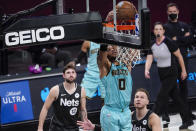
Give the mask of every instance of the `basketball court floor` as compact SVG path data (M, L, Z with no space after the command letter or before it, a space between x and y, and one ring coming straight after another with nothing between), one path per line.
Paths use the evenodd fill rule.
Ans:
M170 125L169 123L168 128L163 128L163 131L196 131L196 120L194 120L194 125L190 126L188 129L184 130L179 130L179 127L182 123L181 119L179 114L173 114L175 115L170 115ZM193 114L196 114L196 111L194 111ZM162 124L163 126L163 123Z
M182 123L181 119L179 114L173 114L175 115L170 115L170 123L168 127L169 128L163 128L163 130L161 131L196 131L196 120L194 120L194 125L191 126L187 129L183 130L179 130L179 127ZM36 122L36 124L34 123L35 124L31 124L24 126L25 125L17 126L13 126L9 128L1 129L0 130L5 131L37 131L37 126L38 126ZM48 121L45 123L46 127L44 130L44 131L48 131L49 122ZM192 112L196 115L196 111ZM96 119L95 117L94 119ZM163 126L163 123L162 124Z

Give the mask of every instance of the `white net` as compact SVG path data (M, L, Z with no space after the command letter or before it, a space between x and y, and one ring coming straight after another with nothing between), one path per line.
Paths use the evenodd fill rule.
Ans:
M135 43L139 41L139 15L135 13L135 19L136 20L130 19L118 19L118 20L114 26L105 25L104 32L105 33L113 33L114 39L114 41L123 42ZM116 57L116 61L123 63L124 63L128 66L135 67L139 60L141 60L140 50L138 49L129 48L129 47L118 46L118 56ZM120 36L124 36L123 38ZM131 18L134 18L134 16L133 17ZM112 24L114 23L109 23Z
M118 56L116 58L117 61L123 63L124 63L128 66L131 66L132 68L136 66L135 65L139 62L137 61L141 60L140 50L139 49L135 49L126 47L118 46Z
M128 65L126 66L131 66L132 68L135 67L135 66L141 58L140 50L138 49L134 49L132 48L119 46L118 49L118 55L116 59L118 62L122 62L126 64ZM120 35L121 35L138 36L139 32L139 17L137 13L135 16L135 21L128 21L128 23L125 21L121 21L120 25L126 25L130 28L123 30L117 31L116 33ZM133 25L136 27L133 29L131 29L131 25Z

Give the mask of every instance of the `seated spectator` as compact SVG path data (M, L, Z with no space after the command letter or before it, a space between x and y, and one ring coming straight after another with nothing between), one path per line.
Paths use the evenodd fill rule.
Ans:
M54 44L50 44L39 46L37 46L31 47L30 51L32 54L33 63L36 64L45 65L45 63L47 67L55 68L59 67L59 63L63 62L63 63L62 67L63 66L69 61L73 58L71 58L71 53L67 51L59 49L56 44L52 43Z

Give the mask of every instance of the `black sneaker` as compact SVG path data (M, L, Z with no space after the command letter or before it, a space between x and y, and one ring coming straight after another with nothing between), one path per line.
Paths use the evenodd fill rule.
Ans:
M178 128L181 129L188 129L188 127L193 125L194 124L193 121L187 121L189 122L185 122Z
M170 123L170 119L168 114L164 114L163 116L162 114L162 121L167 121L165 122Z

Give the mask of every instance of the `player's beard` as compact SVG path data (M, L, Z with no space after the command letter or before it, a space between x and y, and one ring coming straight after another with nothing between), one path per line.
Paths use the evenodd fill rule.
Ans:
M71 80L67 79L65 79L66 82L70 84L74 83L75 81L75 79Z
M116 59L116 57L111 56L107 56L110 62L114 62Z

